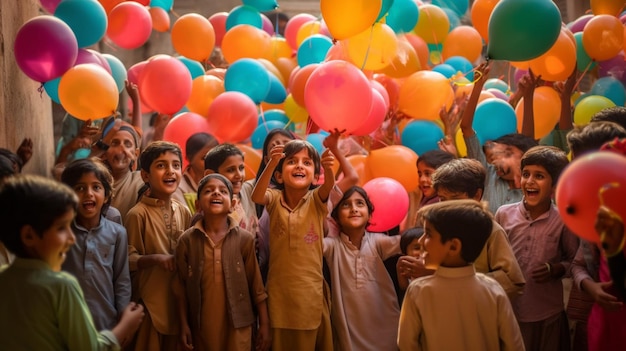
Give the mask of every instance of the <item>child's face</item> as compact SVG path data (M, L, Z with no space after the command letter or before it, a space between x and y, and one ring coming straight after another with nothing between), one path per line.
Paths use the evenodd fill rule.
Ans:
M279 145L283 145L292 140L292 139L286 136L279 133L273 135L267 145L266 155L265 160L266 163L269 162L270 156L270 151L274 146Z
M154 160L150 166L150 172L141 171L143 180L149 183L151 197L163 200L168 200L177 189L182 176L181 161L179 157L174 153L167 151Z
M79 199L77 215L77 222L83 225L93 226L98 224L100 218L102 206L106 200L105 189L102 183L92 171L83 175L74 186L73 189L77 194Z
M424 227L425 231L421 238L419 239L422 249L422 257L426 268L436 269L439 266L446 260L451 242L442 243L440 234L429 221L425 221Z
M205 215L214 214L227 214L230 212L232 203L230 192L226 184L218 179L213 178L209 180L202 189L199 197L196 202L196 208L202 210Z
M339 210L337 213L338 222L343 231L347 231L356 229L364 231L370 218L369 210L366 202L363 196L359 193L355 191L355 192L338 204Z
M543 207L551 202L552 197L554 190L551 177L550 175L543 166L535 165L526 165L522 171L521 180L521 186L524 196L524 201L525 207L529 210L535 207Z
M318 175L315 174L315 167L313 159L309 156L307 148L303 148L302 150L284 160L282 172L278 171L276 172L275 177L278 182L284 184L286 188L288 187L296 189L306 189L310 187L310 185L317 181Z
M131 133L125 130L119 130L113 137L108 149L103 156L103 157L108 163L114 174L119 172L130 171L130 166L132 162L136 162L140 150L136 147L134 139Z
M422 192L424 197L429 198L437 194L432 185L432 175L435 171L435 169L429 166L424 162L418 162L417 166L419 179L419 187Z
M507 180L515 180L515 173L519 174L521 157L523 153L518 148L509 146L504 153L494 159L492 163L494 167L495 166L497 174L500 178Z
M406 249L406 253L408 256L412 256L416 258L421 258L422 254L422 246L420 242L421 236L420 238L416 238L412 240L409 244Z
M28 252L32 258L40 259L48 264L53 271L61 271L62 264L65 260L67 252L75 242L75 237L70 226L75 215L74 209L71 209L54 221L50 228L41 233L41 237L33 231L22 236L23 240Z
M205 157L207 153L212 147L213 146L209 144L195 154L192 158L189 163L190 167L194 170L195 174L201 175L204 174L205 167L204 160Z
M243 182L245 178L245 166L243 157L240 155L231 155L225 159L223 163L218 167L218 173L226 177L232 183L233 187L233 193L238 195L241 189Z

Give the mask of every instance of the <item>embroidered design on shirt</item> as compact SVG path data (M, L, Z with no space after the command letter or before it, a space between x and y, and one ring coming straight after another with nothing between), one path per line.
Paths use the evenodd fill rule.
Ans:
M319 240L319 236L314 232L314 227L312 222L308 232L307 233L304 237L304 241L308 244L311 244L316 242Z

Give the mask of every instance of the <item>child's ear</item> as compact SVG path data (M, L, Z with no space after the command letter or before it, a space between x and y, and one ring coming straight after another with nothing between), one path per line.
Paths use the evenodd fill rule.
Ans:
M32 226L28 225L24 225L20 230L20 236L21 240L25 247L32 247L37 241L40 237L37 234Z
M450 240L449 251L449 255L450 255L457 257L461 257L462 243L458 238L453 238Z
M282 172L278 171L275 171L274 173L274 177L279 184L282 184L283 182Z
M209 169L205 169L204 172L203 176L207 176L207 175L215 173L213 170Z
M148 172L147 172L142 169L140 170L142 179L146 184L148 182L149 174Z

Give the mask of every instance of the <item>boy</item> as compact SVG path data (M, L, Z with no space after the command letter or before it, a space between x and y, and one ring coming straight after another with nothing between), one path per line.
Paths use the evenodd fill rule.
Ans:
M7 350L119 350L120 345L131 338L143 318L143 306L130 303L121 315L120 322L110 331L97 332L77 280L72 276L60 270L68 250L76 240L70 227L78 201L73 191L65 185L37 176L20 176L7 179L0 189L0 221L5 224L0 234L0 239L17 257L13 264L0 271L0 309L2 313L0 317L0 345Z
M515 313L523 336L526 350L556 350L569 348L569 331L567 318L564 311L562 278L568 272L579 245L579 240L563 223L556 207L552 202L559 176L568 163L567 155L560 149L550 146L537 146L527 151L521 159L522 172L521 177L521 184L525 199L517 203L502 206L494 216L508 234L511 245L526 279L526 284L522 296L512 302Z
M175 278L175 263L174 256L177 240L189 226L191 214L185 205L171 198L178 187L182 174L182 153L178 146L170 142L157 141L150 144L140 155L141 175L143 179L149 186L149 195L143 196L139 203L128 212L126 224L129 244L129 266L133 280L133 295L145 305L147 314L137 335L136 350L176 350L179 331L175 309L175 301L172 289L172 283Z
M400 350L523 350L523 345L519 330L509 300L501 287L495 280L475 271L472 262L478 257L491 233L493 221L491 216L481 203L473 200L451 200L430 205L423 208L417 213L424 224L424 235L419 239L422 247L424 263L427 268L436 269L435 274L412 281L407 290L401 311L398 335L398 346Z

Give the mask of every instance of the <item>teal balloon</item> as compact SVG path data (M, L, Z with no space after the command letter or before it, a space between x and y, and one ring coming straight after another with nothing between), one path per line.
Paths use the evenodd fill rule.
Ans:
M444 63L449 65L453 67L457 72L461 72L469 81L473 81L474 79L473 66L470 61L466 58L461 56L452 56L445 60Z
M474 119L472 127L475 130L482 145L485 141L494 140L504 135L517 132L517 121L515 112L513 108L509 103L497 98L490 98L479 103L475 110Z
M626 103L626 91L622 83L617 79L611 76L606 76L608 77L603 77L596 80L589 91L589 95L598 95L606 97L618 106L624 106Z
M284 129L286 124L282 122L274 120L270 120L260 124L256 127L252 134L250 138L252 147L255 149L263 149L263 144L267 136L268 132L274 129Z
M596 67L596 62L592 60L585 50L582 41L583 32L578 32L573 34L576 41L576 56L577 70L580 72L584 72L592 69Z
M258 115L258 125L260 125L264 123L264 122L275 121L281 122L286 125L290 122L290 120L287 116L285 112L279 109L269 109L271 110L264 111Z
M557 40L561 29L561 17L559 9L553 1L549 0L501 0L495 7L489 19L488 32L489 41L486 55L493 60L526 61L538 57L549 50Z
M244 24L253 26L257 28L262 29L263 21L260 12L255 8L250 6L242 5L234 8L230 11L226 20L226 31L230 30L233 26ZM254 45L254 43L249 43L249 45Z
M438 149L438 143L444 136L443 130L435 123L431 121L417 120L407 124L404 129L401 136L401 144L413 150L418 155L425 153L425 152Z
M320 63L324 61L328 52L333 44L330 38L319 34L314 34L305 39L298 48L297 53L297 61L299 66L303 67L310 64Z
M385 16L385 13L386 15L391 7L392 7L395 0L382 0L382 4L381 9L379 13L375 22L377 22Z
M419 18L419 12L417 4L411 0L394 0L392 5L389 10L386 19L386 24L396 33L406 33L411 32L417 23Z
M510 93L509 92L509 86L507 83L500 79L496 78L489 78L485 83L483 88L484 90L491 89L496 89L506 94Z
M455 68L448 64L442 63L444 64L439 64L433 67L432 71L438 72L445 76L446 78L450 78L455 75L458 72Z
M176 58L183 63L186 67L190 73L192 78L193 79L197 77L202 76L206 73L205 72L204 68L200 62L187 58L183 56L180 56Z
M254 8L261 12L266 11L270 11L275 9L278 8L278 3L274 0L244 0L242 1L243 5L249 6Z
M102 54L108 63L111 70L111 74L116 84L119 93L125 90L125 82L127 78L127 71L123 63L116 57L110 54Z
M150 7L159 7L163 9L167 12L170 12L168 11L172 10L174 0L151 0L150 3Z
M61 78L61 77L48 81L43 84L44 88L44 89L49 97L50 97L52 101L56 102L57 104L61 104L60 99L58 93L59 85Z
M461 21L458 15L452 10L448 8L442 8L442 9L446 14L449 20L449 32L460 25Z
M230 65L225 74L224 85L226 91L237 91L249 96L257 105L264 100L270 90L271 83L270 74L261 63L253 59L247 58L243 58Z
M277 77L270 73L269 75L270 81L270 88L264 100L262 100L266 102L272 104L280 104L284 102L287 96L287 93L285 87Z
M78 43L78 48L85 48L95 44L103 38L106 32L107 24L107 15L102 5L97 0L63 0L57 7L55 11L54 16L60 19L67 24L71 28L75 35Z
M311 133L306 136L306 141L307 141L313 145L313 146L317 151L320 155L324 152L325 148L323 145L323 142L327 135L323 133L319 132L321 133Z
M455 16L456 14L458 19L459 16L464 16L468 10L469 6L469 0L432 0L432 4L438 6L443 9L448 9L454 12Z

